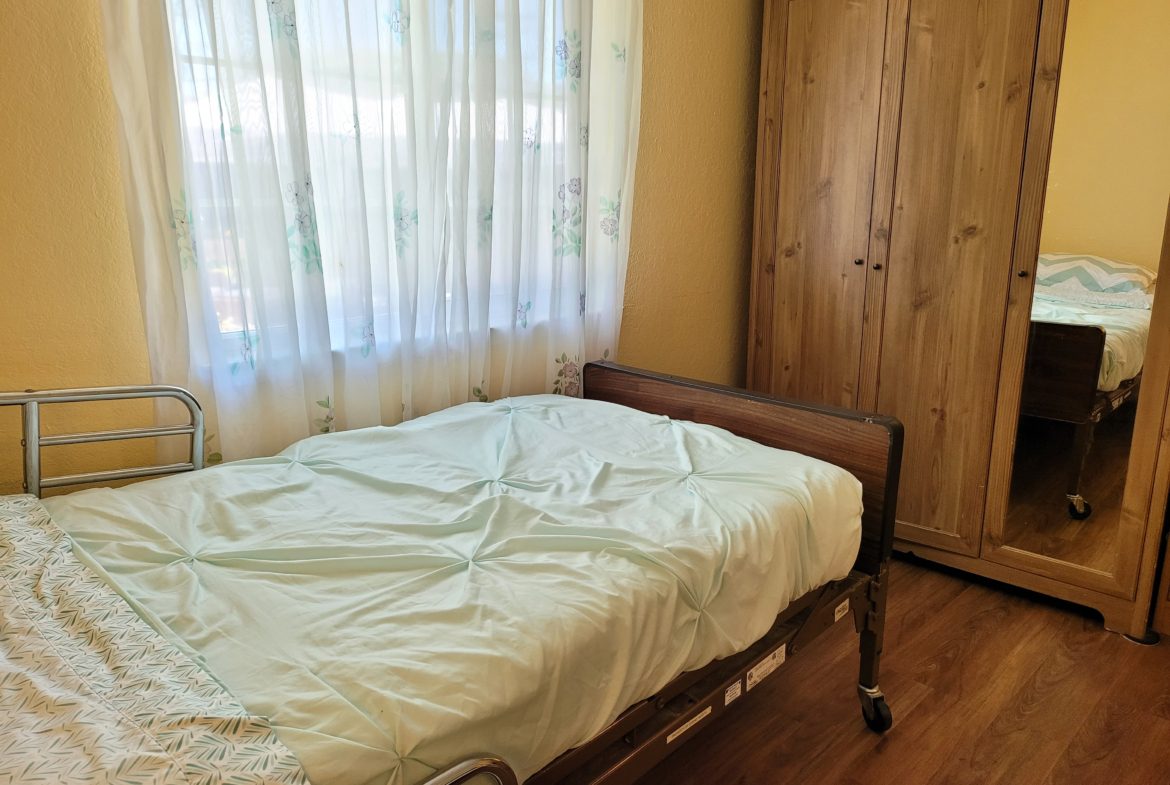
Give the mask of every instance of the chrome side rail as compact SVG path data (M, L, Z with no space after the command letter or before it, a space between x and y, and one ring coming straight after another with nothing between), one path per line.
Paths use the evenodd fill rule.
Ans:
M504 760L491 756L484 756L459 763L437 774L420 785L461 785L480 775L490 777L499 785L518 785L518 780L514 771Z
M171 474L203 468L204 436L203 412L193 395L183 388L163 385L137 386L103 387L0 393L0 406L20 406L22 414L23 483L24 491L39 497L43 489L106 481ZM40 429L40 406L45 404L123 400L144 398L173 398L184 404L190 415L190 422L185 425L123 429L56 435L42 435ZM164 436L189 436L191 440L188 462L48 477L41 476L41 447L159 437Z

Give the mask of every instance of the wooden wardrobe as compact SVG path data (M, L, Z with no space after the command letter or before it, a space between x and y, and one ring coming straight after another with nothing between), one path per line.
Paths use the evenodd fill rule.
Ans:
M1110 628L1138 634L1146 629L1152 571L1142 567L1154 510L1147 509L1134 553L1108 582L1017 557L996 541L988 512L1002 515L1003 472L993 471L993 459L1009 458L1015 432L1068 0L767 0L762 51L755 226L748 356L748 387L791 398L895 415L905 424L906 439L898 508L898 548L950 565L1099 608Z

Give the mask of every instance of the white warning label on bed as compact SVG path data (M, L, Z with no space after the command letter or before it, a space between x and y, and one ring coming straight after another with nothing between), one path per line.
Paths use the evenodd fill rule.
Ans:
M712 710L712 706L707 706L704 710L668 735L666 741L668 745L685 733L711 714Z
M741 696L742 692L742 681L738 680L734 683L725 689L725 706L729 705L733 701Z
M786 644L781 646L748 671L746 679L746 690L750 691L785 662L786 654Z
M845 598L835 609L834 614L834 623L841 620L849 611L850 603L849 598Z

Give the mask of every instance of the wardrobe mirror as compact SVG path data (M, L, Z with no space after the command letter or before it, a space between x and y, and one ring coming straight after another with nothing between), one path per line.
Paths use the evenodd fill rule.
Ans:
M1170 121L1170 86L1160 65L1170 30L1159 0L1119 4L1105 0L1070 0L1031 320L1009 502L1004 527L1005 545L1106 573L1114 571L1123 501L1154 298L1166 295L1156 280L1170 191L1170 151L1164 131Z

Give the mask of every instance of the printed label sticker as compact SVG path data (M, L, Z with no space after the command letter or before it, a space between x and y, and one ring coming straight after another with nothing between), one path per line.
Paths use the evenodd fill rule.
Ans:
M786 644L781 646L754 667L748 671L746 679L746 691L751 690L783 664L786 658Z
M711 714L713 708L709 705L700 713L668 735L666 741L667 745L671 743Z
M742 681L738 680L733 684L725 689L725 707L742 695Z
M834 612L834 623L841 620L849 611L850 603L849 598L845 598L836 608Z

